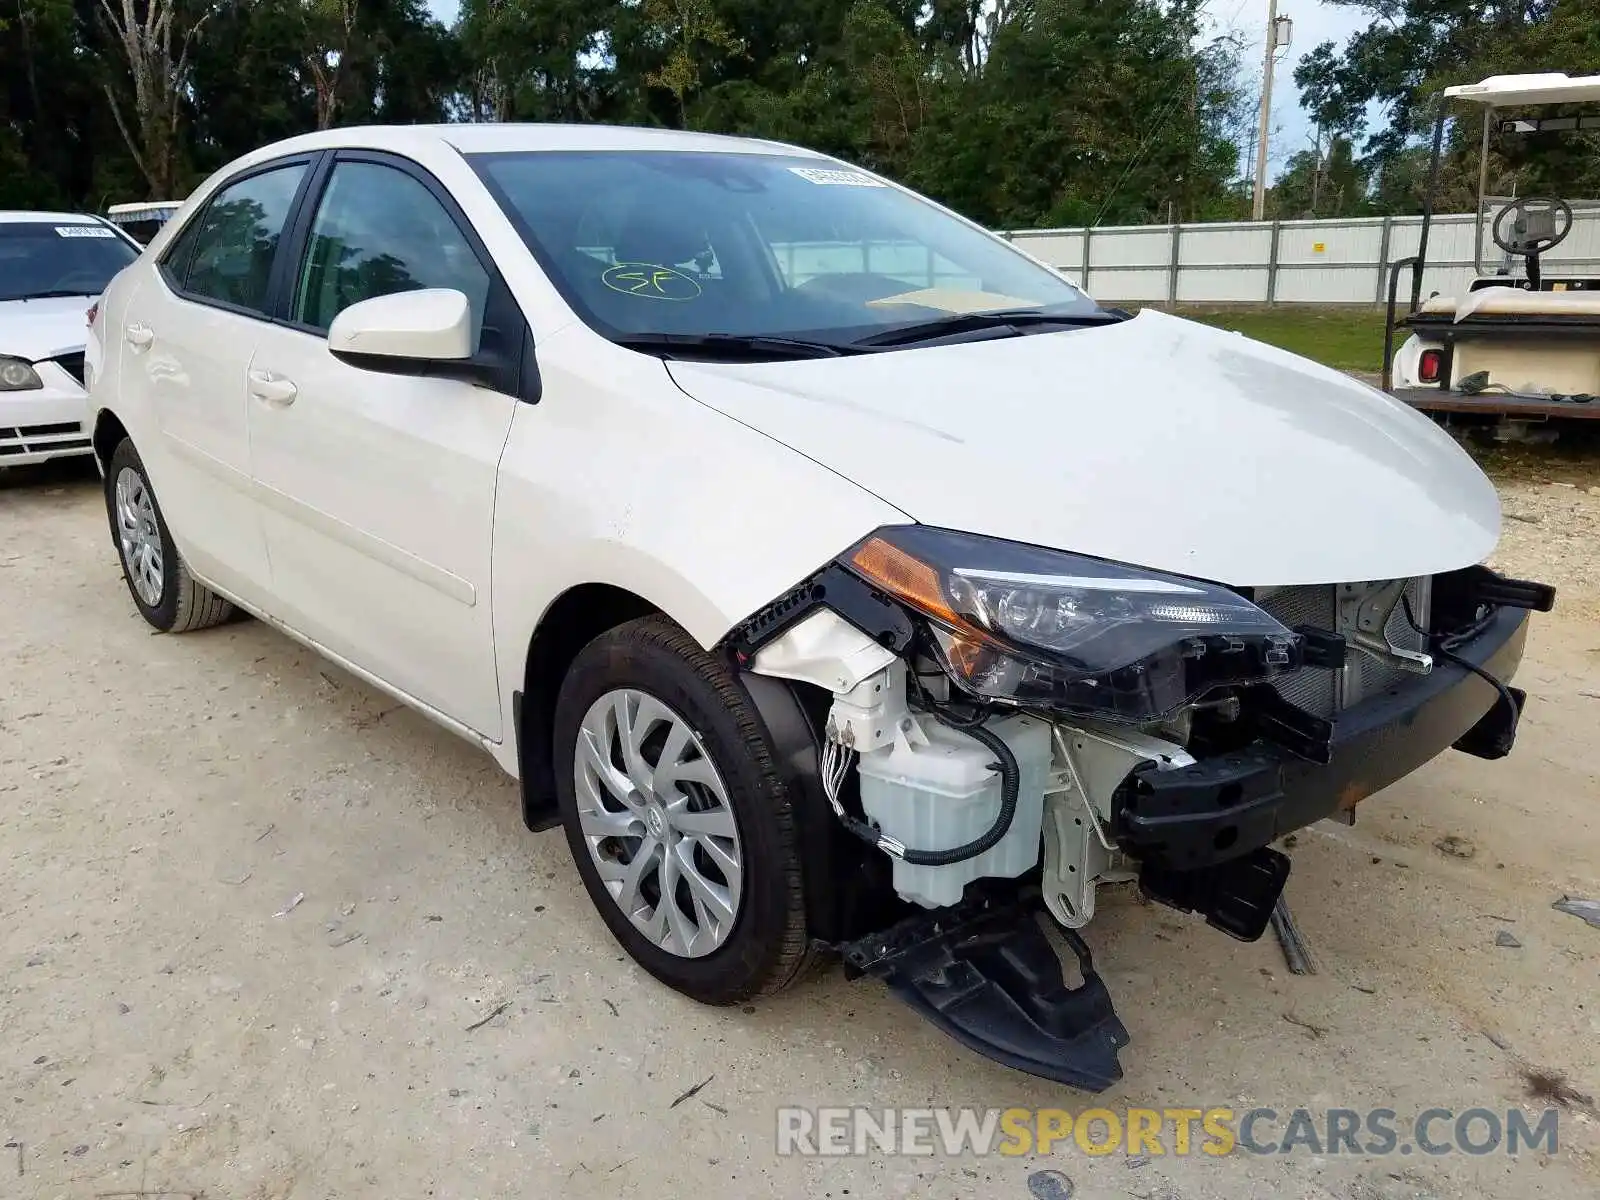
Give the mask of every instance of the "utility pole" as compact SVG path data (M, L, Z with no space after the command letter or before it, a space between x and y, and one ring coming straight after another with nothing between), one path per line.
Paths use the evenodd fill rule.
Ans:
M1264 218L1264 211L1272 88L1276 52L1290 44L1292 33L1292 19L1278 16L1277 0L1269 0L1264 61L1264 73L1259 125L1259 133L1255 169L1253 220L1260 221Z

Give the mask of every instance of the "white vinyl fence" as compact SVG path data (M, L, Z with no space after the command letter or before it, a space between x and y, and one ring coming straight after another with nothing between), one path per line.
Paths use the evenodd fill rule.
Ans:
M1156 303L1382 303L1387 297L1388 264L1417 253L1421 216L1381 218L1196 224L1010 231L1003 236L1060 271L1101 301ZM1474 276L1475 214L1438 214L1432 221L1422 295L1463 293ZM1574 202L1575 224L1567 240L1542 257L1545 273L1600 274L1600 204ZM1486 271L1495 271L1504 257L1485 231L1483 255ZM1409 296L1411 272L1402 271L1399 294L1403 303Z

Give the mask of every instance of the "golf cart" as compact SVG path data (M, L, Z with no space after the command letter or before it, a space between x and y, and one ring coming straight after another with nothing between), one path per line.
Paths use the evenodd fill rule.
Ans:
M1481 83L1446 88L1433 138L1428 187L1417 254L1391 264L1384 355L1384 388L1413 407L1436 414L1468 414L1526 422L1600 417L1600 257L1600 203L1546 195L1500 196L1490 194L1490 151L1494 139L1553 133L1600 132L1600 76L1572 77L1558 73L1490 77ZM1473 244L1473 276L1464 294L1422 297L1449 100L1481 104L1483 124ZM1410 309L1398 316L1396 294L1403 271L1411 271ZM1532 111L1560 106L1560 115L1532 115ZM1396 351L1396 329L1410 334Z
M182 206L182 202L145 202L141 203L126 203L111 205L107 211L107 219L124 230L142 245L147 245L157 232Z

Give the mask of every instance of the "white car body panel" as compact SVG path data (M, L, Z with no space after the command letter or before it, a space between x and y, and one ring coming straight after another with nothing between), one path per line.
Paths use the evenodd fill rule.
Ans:
M458 381L375 374L334 359L323 338L285 327L264 326L249 371L248 421L254 491L271 565L270 593L262 605L286 623L493 741L502 735L490 604L491 541L498 466L518 400ZM293 386L290 400L277 399L268 390L272 381Z
M265 595L271 579L260 509L254 499L249 450L247 371L256 342L267 326L238 314L184 301L168 290L158 272L138 272L139 291L119 306L125 323L118 331L120 384L118 414L132 435L165 510L184 514L178 521L169 520L180 551L195 573L234 594ZM141 347L128 340L130 330L151 333L150 343ZM120 278L111 290L121 291Z
M907 516L847 480L686 396L673 385L661 361L619 348L581 325L539 345L544 397L537 406L519 405L502 460L494 526L494 623L505 712L523 683L524 656L541 619L562 593L587 582L631 591L670 615L704 646L710 647L735 626L881 525L904 522ZM514 770L513 749L507 741L500 761Z
M139 447L180 549L199 577L457 731L482 740L510 773L518 770L510 715L532 637L554 602L587 583L625 589L668 614L705 647L880 526L917 520L1245 585L1401 578L1469 565L1490 553L1500 525L1494 489L1450 439L1420 415L1341 374L1233 335L1152 313L1115 326L854 357L748 365L672 362L620 348L581 323L460 153L507 148L647 148L805 154L776 144L596 127L450 126L326 131L262 149L212 176L109 290L102 310L94 403L113 412ZM431 172L475 227L532 330L542 388L537 405L447 380L385 374L341 364L318 337L177 298L154 265L168 243L221 183L260 162L323 147L391 150ZM134 325L154 334L143 350L126 341Z
M1483 560L1497 542L1501 519L1497 492L1465 452L1425 416L1346 375L1237 335L1149 310L1119 325L858 357L768 364L672 363L672 374L692 395L853 479L919 521L1245 586L1288 585L1402 578L1459 568Z
M35 362L82 351L85 345L87 328L86 313L95 298L91 295L0 302L0 354Z

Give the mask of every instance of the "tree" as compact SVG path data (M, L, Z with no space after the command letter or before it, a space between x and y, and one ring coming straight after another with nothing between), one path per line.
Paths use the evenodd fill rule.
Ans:
M1295 70L1293 78L1300 90L1301 106L1313 120L1312 153L1310 164L1310 194L1307 215L1318 216L1323 179L1329 170L1335 146L1344 146L1347 173L1355 169L1352 139L1360 134L1365 124L1364 104L1352 94L1356 84L1347 65L1338 58L1333 42L1323 42L1308 53ZM1341 204L1347 200L1341 189Z
M190 48L210 12L210 5L168 0L99 0L102 16L124 58L132 94L128 114L118 98L118 88L109 80L102 86L113 115L129 151L150 189L150 199L165 199L174 195L179 184L181 148L180 133L184 94L187 88Z
M333 125L340 101L339 87L342 68L355 32L358 0L302 0L301 5L305 27L306 45L304 64L314 86L316 105L316 129L327 129Z
M1308 115L1333 135L1358 134L1364 125L1346 123L1369 105L1381 106L1387 120L1364 143L1377 206L1384 211L1416 211L1424 188L1416 149L1436 121L1441 90L1450 85L1536 69L1560 70L1577 75L1600 72L1600 0L1330 0L1369 13L1373 21L1336 54L1331 46L1318 47L1295 77L1312 88L1302 96ZM1585 190L1600 185L1596 138L1589 136L1538 137L1491 145L1491 186L1499 191L1516 179L1524 192L1533 186ZM1448 127L1439 203L1442 208L1471 210L1476 193L1475 163L1481 130L1475 121L1455 121Z
M648 85L668 90L676 98L681 124L688 127L688 96L700 89L703 65L709 61L743 52L744 45L721 21L711 0L645 0L643 8L644 21L656 29L668 48L664 65L644 77Z
M1249 126L1237 45L1200 37L1202 0L522 0L464 0L454 29L432 18L427 0L0 0L0 193L7 203L92 206L145 194L180 200L195 180L245 152L307 130L347 124L465 119L595 121L726 131L806 144L904 180L978 219L1002 225L1189 219L1237 215L1239 148ZM1567 21L1563 38L1582 35Z

